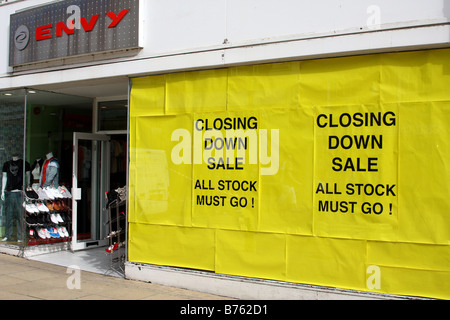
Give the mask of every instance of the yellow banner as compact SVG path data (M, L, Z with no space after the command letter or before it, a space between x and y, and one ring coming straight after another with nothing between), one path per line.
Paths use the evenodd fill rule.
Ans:
M130 225L129 260L135 262L203 269L222 273L385 293L450 298L450 222L448 212L450 205L450 95L450 50L444 49L248 66L162 75L133 79L130 113L129 219ZM422 285L415 277L421 277L428 282Z

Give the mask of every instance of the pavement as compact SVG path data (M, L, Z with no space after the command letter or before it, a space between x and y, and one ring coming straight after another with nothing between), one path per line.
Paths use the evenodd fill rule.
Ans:
M232 300L229 298L193 291L137 281L80 270L68 269L67 267L8 255L0 253L0 300Z

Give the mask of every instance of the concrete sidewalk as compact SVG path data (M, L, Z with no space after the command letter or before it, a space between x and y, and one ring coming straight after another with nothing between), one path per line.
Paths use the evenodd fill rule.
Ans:
M230 298L176 288L167 287L159 285L123 279L84 271L68 273L68 269L64 267L7 255L0 253L0 300L226 300ZM69 289L78 283L81 288Z

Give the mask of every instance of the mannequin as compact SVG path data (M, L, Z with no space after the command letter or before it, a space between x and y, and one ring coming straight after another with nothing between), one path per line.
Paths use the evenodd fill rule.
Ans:
M35 160L31 168L31 172L33 180L32 181L32 186L34 189L38 189L40 186L40 178L41 172L44 162L44 160L40 158L39 158Z
M48 187L51 186L56 188L59 187L59 167L60 169L59 163L56 158L54 158L53 154L54 153L50 152L46 155L46 160L43 165L42 167L40 180L40 184L42 188Z
M1 241L8 241L12 236L14 220L17 220L17 238L20 243L21 241L21 232L20 219L22 196L22 191L25 182L25 188L30 186L31 167L29 163L19 158L19 155L14 155L11 160L6 162L3 166L1 199L5 202L6 224L6 237ZM24 170L25 172L25 181L23 175Z
M5 202L5 191L14 192L20 192L22 188L23 182L22 177L22 170L19 164L18 168L14 167L12 169L12 176L14 177L18 176L15 185L12 184L9 186L14 188L11 190L7 190L8 180L8 173L5 167L10 162L6 162L3 167L2 180L1 200ZM31 169L29 163L25 161L25 187L29 187L30 185ZM12 158L12 162L15 163L19 161L19 156L15 155Z

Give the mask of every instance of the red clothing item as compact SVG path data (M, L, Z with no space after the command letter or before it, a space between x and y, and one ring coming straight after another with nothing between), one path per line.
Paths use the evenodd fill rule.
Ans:
M44 185L46 180L46 173L49 163L55 158L53 157L45 161L42 169L42 180L41 185Z

